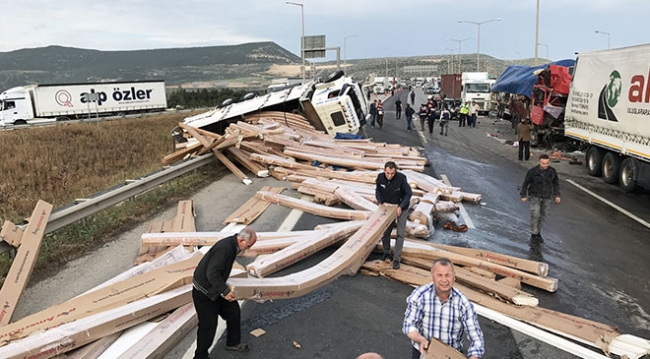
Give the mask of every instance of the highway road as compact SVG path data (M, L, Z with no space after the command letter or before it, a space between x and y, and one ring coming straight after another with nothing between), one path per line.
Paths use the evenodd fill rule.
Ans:
M475 226L465 234L446 231L439 225L428 241L484 249L547 262L550 266L549 275L560 279L557 293L549 293L529 287L524 288L540 298L540 306L616 326L623 332L650 339L650 263L647 259L650 248L650 213L648 193L625 194L617 188L587 175L583 166L570 165L566 162L552 163L561 177L562 204L553 206L543 232L545 240L543 244L530 246L528 229L529 208L519 200L518 189L527 169L535 164L535 155L530 162L517 162L515 148L502 142L515 136L508 122L480 117L476 129L458 128L456 123L451 123L448 137L439 137L436 126L433 137L418 131L406 132L405 119L396 121L392 109L395 96L385 101L386 115L384 129L368 128L368 134L376 140L422 147L431 163L426 172L437 177L446 176L452 184L483 195L482 204L464 206L467 213L460 221ZM253 347L248 354L225 352L223 338L217 342L210 355L214 358L353 358L366 351L380 352L386 358L409 358L410 342L401 332L405 301L413 288L387 279L358 274L353 277L343 277L328 285L301 298L262 303L246 302L242 305L243 339ZM78 261L72 262L60 272L44 281L30 285L20 303L15 319L40 310L78 294L129 268L138 249L140 236L151 222L172 218L176 209L172 208ZM290 186L272 179L256 179L252 186L244 186L231 174L193 195L197 216L197 228L201 231L221 230L224 219L263 186ZM479 318L486 338L486 358L574 358L571 355L484 318ZM259 231L275 231L283 222L296 230L309 229L328 220L305 214L290 224L285 221L292 211L273 205L252 226ZM191 358L195 335L192 331L165 358ZM333 250L326 250L277 274L282 275L311 266L326 257ZM265 329L266 335L255 337L247 333L256 328ZM425 95L418 90L416 103L424 102ZM404 90L396 95L405 103L407 94ZM301 345L301 349L294 348L293 340Z

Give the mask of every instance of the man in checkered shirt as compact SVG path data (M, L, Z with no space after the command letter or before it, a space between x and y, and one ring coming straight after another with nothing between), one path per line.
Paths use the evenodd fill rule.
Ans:
M434 337L462 353L462 335L464 330L471 342L467 354L468 358L481 358L485 353L483 334L479 326L476 313L472 304L461 292L453 288L455 280L455 272L452 262L445 258L440 258L433 262L431 272L433 283L421 286L415 289L407 299L407 307L402 331L412 340L413 349L412 354L412 359L419 359L422 353L426 353L430 340Z

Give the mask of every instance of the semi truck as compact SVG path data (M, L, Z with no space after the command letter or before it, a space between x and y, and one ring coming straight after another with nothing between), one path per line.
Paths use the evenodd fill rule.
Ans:
M461 100L468 103L475 102L479 107L479 114L486 114L490 109L490 100L491 96L490 89L490 83L487 72L464 72L461 76Z
M625 192L632 192L638 187L650 189L650 104L650 44L579 54L568 97L565 118L565 135L578 143L586 150L585 159L587 170L591 176L602 176L605 182L612 184L618 183Z
M46 119L54 119L60 121L95 116L101 116L124 115L132 113L161 111L167 109L167 102L164 81L153 81L116 82L98 83L54 84L36 84L8 89L0 94L0 126L26 124L33 120Z
M212 110L205 113L185 118L183 122L187 125L215 133L223 133L230 124L244 119L246 115L264 111L278 111L303 114L314 128L335 137L337 133L357 133L362 119L369 119L369 105L360 85L350 77L345 77L343 71L338 71L329 76L324 82L312 81L280 91L269 93L263 96L256 96L243 101L223 104ZM177 128L172 131L173 138L179 139L183 137L182 131Z

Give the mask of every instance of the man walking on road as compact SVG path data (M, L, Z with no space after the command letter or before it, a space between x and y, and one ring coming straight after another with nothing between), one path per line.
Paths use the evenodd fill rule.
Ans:
M461 352L463 347L462 337L465 331L471 342L467 352L467 358L480 358L485 354L484 343L484 337L479 325L474 307L465 295L453 287L455 280L455 272L453 264L446 258L440 258L434 261L431 269L432 283L416 288L407 299L407 306L402 331L411 339L413 347L412 354L412 359L419 359L427 350L431 339L435 338Z
M412 91L411 93L410 91L411 104L414 105L415 105L415 96L416 96L414 91Z
M421 131L424 132L425 130L425 122L427 121L428 113L428 109L426 104L421 104L418 115L419 115L420 120L421 124Z
M401 100L397 99L394 104L395 104L396 115L396 119L399 120L401 118L402 108L402 104Z
M550 160L548 155L543 154L539 158L539 165L532 168L528 171L521 187L520 193L521 201L524 203L528 202L531 209L531 221L530 225L531 237L531 241L536 242L543 242L541 231L549 207L552 200L557 204L561 203L559 184L559 179L556 170L550 166Z
M443 105L443 108L440 115L440 127L441 127L440 131L440 135L443 135L443 130L444 132L444 136L447 136L448 132L448 124L450 120L451 115L449 109L448 111L447 105Z
M517 127L517 132L516 136L515 141L518 141L519 150L518 153L518 158L520 162L524 157L527 162L530 157L530 143L532 138L531 133L534 127L526 118L522 118L520 122Z
M407 123L407 131L411 131L415 129L412 126L413 114L414 116L415 110L410 106L407 102L405 110L405 115Z
M371 127L375 128L375 123L377 115L377 100L373 100L373 101L370 105L369 114L370 112L371 118Z
M470 120L468 123L468 127L473 128L477 127L476 126L477 118L480 107L475 101L472 101L470 108Z
M397 212L397 236L395 242L394 254L391 256L391 251L390 238L392 230L396 226L393 220L382 236L383 255L382 262L391 257L393 258L393 269L400 269L401 254L404 242L405 231L412 192L405 175L397 172L397 166L393 161L385 162L384 171L377 176L375 193L377 202L380 206L385 203L398 205Z
M194 359L207 359L217 330L218 319L219 315L226 321L227 331L226 350L245 352L249 351L249 346L241 341L240 307L233 293L226 284L236 257L239 252L244 251L256 243L257 235L250 227L246 227L236 235L224 238L215 244L205 255L201 260L194 271L192 296L198 319L197 344Z

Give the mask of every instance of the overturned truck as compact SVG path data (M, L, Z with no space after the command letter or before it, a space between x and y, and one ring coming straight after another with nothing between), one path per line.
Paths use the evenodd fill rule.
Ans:
M246 95L241 102L226 101L216 108L205 113L185 118L183 124L215 133L222 133L229 124L246 119L246 117L265 111L275 111L283 113L294 113L303 115L315 129L326 133L333 137L339 134L356 134L364 120L369 116L368 103L360 85L350 77L345 77L343 71L334 72L325 82L311 81L276 92L272 92L261 96L254 94ZM182 131L177 127L173 133L178 140L182 135Z

